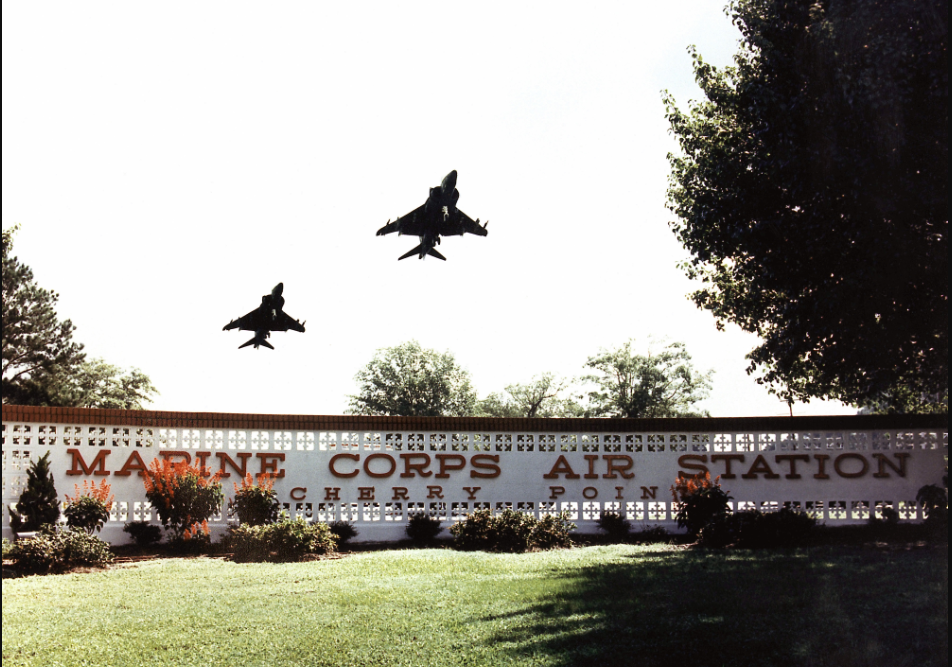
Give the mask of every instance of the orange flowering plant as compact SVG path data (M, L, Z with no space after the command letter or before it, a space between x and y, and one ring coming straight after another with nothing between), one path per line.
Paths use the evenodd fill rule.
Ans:
M280 506L273 488L275 476L267 473L259 474L255 480L249 472L242 481L241 485L234 483L235 495L234 499L230 499L228 504L230 513L236 516L240 523L254 526L274 523L278 517Z
M111 494L111 486L103 479L98 487L95 482L84 481L81 489L79 484L75 484L75 496L66 495L66 506L63 512L68 526L75 529L81 529L91 535L100 530L108 519L115 499Z
M720 488L719 476L712 481L709 472L693 476L679 476L671 489L672 495L678 511L676 517L679 527L686 527L690 535L696 536L705 525L712 519L718 516L731 513L729 502L732 498Z
M147 498L158 514L165 528L184 539L194 537L199 531L208 536L207 520L220 510L224 495L221 483L222 471L210 476L206 469L192 466L183 461L175 462L163 457L154 459L150 464L143 478Z

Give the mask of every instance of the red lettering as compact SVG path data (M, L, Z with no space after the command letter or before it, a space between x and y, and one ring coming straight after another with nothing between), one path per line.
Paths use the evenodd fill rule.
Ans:
M80 449L71 448L66 450L72 456L72 463L71 468L67 471L66 475L84 475L108 476L111 473L105 469L105 459L112 452L109 450L100 450L90 465L87 466L81 454Z
M633 461L631 457L626 455L604 455L603 457L607 462L607 472L602 477L608 479L613 479L617 478L617 472L623 479L631 479L636 475L632 472L625 472L631 469L633 465Z
M338 459L347 459L355 461L359 461L361 457L357 454L347 453L341 453L333 456L329 462L329 469L332 475L343 478L349 478L357 476L359 471L356 468L352 471L348 472L341 472L337 470L336 466Z
M380 453L375 453L370 455L364 460L363 469L368 476L375 478L381 478L388 477L395 472L397 465L396 461L391 455ZM388 462L390 468L385 472L373 472L370 468L370 462L377 459L382 459Z
M480 487L462 487L464 491L468 492L468 499L473 501L476 497L476 492L482 488Z
M200 451L195 453L196 458L198 461L197 466L201 472L203 477L209 477L211 474L207 467L206 462L207 458L211 455L211 451Z
M220 462L221 478L231 477L231 473L225 471L226 462L243 478L247 473L247 465L248 461L253 455L248 452L239 452L235 454L240 459L240 466L227 454L223 452L216 452L216 456Z
M550 499L557 499L557 497L565 493L565 488L560 486L550 486Z
M407 487L393 487L393 496L392 500L409 500Z
M877 472L873 474L873 478L887 478L891 475L884 471L886 466L890 467L896 473L901 477L906 477L906 460L910 457L910 453L894 453L893 456L900 462L898 467L892 462L888 460L885 454L879 453L874 453L873 458L877 460L878 466Z
M144 477L146 473L147 467L138 451L133 450L130 454L126 462L119 471L115 472L115 475L120 476L129 476L135 469L140 477Z
M778 464L785 461L789 462L790 466L790 472L784 476L789 479L798 479L802 477L796 470L796 462L799 461L809 462L809 456L805 454L797 454L795 455L791 454L789 455L776 455L775 460Z
M699 464L707 463L707 455L682 455L678 460L678 465L690 470L697 471L696 473L687 473L681 470L678 471L678 478L684 478L691 477L697 474L709 473L707 466Z
M439 499L443 499L442 486L427 486L428 493L427 498L430 499L435 498Z
M657 486L645 487L643 486L641 487L642 495L641 499L656 499Z
M844 478L856 478L864 476L868 470L869 465L867 459L863 456L857 453L845 453L838 456L834 459L834 469L838 475ZM861 468L857 471L853 472L844 472L841 468L841 462L850 459L859 460L861 464Z
M470 478L493 478L497 477L501 474L501 470L498 465L499 459L499 455L478 454L474 456L470 462L473 468L470 473ZM488 472L478 472L484 470Z
M584 478L589 479L597 479L599 475L594 472L595 464L599 458L598 455L585 455L584 457L588 464L588 472L584 476Z
M340 500L340 488L334 487L325 487L325 501L335 501Z
M580 475L574 472L564 455L560 455L553 466L549 473L543 475L543 478L548 479L557 479L560 474L565 474L566 479L576 479L580 477Z
M583 489L583 497L590 500L596 498L598 495L598 490L594 487L587 487Z
M747 472L748 473L742 474L742 479L756 479L758 474L764 474L765 478L769 479L780 478L779 474L773 472L763 455L758 455Z
M284 461L286 457L286 453L259 453L255 456L260 459L260 470L259 475L274 475L275 478L283 478L285 475L285 469L278 469L278 463Z
M306 499L307 487L296 487L292 488L289 495L292 500L299 501Z
M814 458L818 461L818 472L814 474L814 479L830 479L829 475L825 471L826 462L831 456L824 454L814 454Z
M358 500L363 501L374 501L375 487L358 487Z
M447 471L451 471L462 470L466 465L466 459L462 455L456 454L435 454L436 458L439 463L439 471L436 475L437 478L447 478L450 476Z
M736 474L732 473L731 468L731 463L736 460L742 463L745 461L745 456L740 454L716 454L711 456L711 462L715 463L719 461L724 461L726 465L725 472L720 476L724 479L732 479L736 478Z
M431 460L429 455L424 453L407 453L399 455L404 461L405 471L399 475L404 478L409 477L416 477L414 471L418 472L421 477L428 477L432 475L432 471L426 470L430 464ZM412 459L422 459L423 461L419 463L413 463Z

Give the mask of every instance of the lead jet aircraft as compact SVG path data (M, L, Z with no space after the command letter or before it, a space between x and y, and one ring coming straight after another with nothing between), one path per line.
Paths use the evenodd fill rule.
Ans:
M460 194L456 188L457 171L453 170L443 180L440 186L431 188L426 202L415 210L387 224L376 232L378 236L396 232L400 235L414 235L420 237L420 244L400 257L398 261L414 255L422 259L428 254L445 261L445 257L434 248L440 243L442 235L461 235L468 233L485 236L489 233L486 228L488 221L481 226L478 219L474 221L455 206Z
M270 294L263 295L260 306L237 320L233 320L223 327L223 330L235 329L255 331L254 337L238 347L238 350L252 344L256 350L261 345L271 349L275 349L266 339L270 337L270 331L286 331L290 329L301 332L305 331L304 323L292 318L283 311L285 300L282 295L283 289L283 283L278 283Z

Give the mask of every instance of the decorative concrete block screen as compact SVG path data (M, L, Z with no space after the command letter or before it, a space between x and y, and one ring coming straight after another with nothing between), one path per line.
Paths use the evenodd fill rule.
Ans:
M863 522L891 507L906 521L923 518L915 497L920 486L940 483L948 452L947 416L888 416L673 419L508 419L261 415L18 407L2 406L3 497L3 536L10 537L8 505L18 501L30 461L50 451L56 487L62 497L84 481L109 480L117 503L101 537L117 544L128 540L121 527L129 520L159 521L145 498L140 471L158 456L200 464L212 472L223 470L226 501L244 474L276 473L275 489L289 514L322 521L351 520L359 530L359 541L402 540L409 514L423 511L452 523L478 508L510 508L540 516L565 511L582 532L594 532L600 512L612 509L625 515L636 528L657 525L676 530L675 509L670 489L678 475L711 472L733 498L733 508L771 511L786 507L807 511L828 524ZM216 534L227 529L226 505L212 523Z

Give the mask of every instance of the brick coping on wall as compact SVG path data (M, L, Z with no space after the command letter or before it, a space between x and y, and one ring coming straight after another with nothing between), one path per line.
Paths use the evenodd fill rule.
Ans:
M318 431L388 431L531 432L640 432L663 431L696 432L797 431L919 429L948 429L948 415L863 415L779 417L657 418L633 419L605 418L594 419L438 417L405 417L338 415L290 415L42 407L3 404L2 422L48 423L177 428L213 428Z

